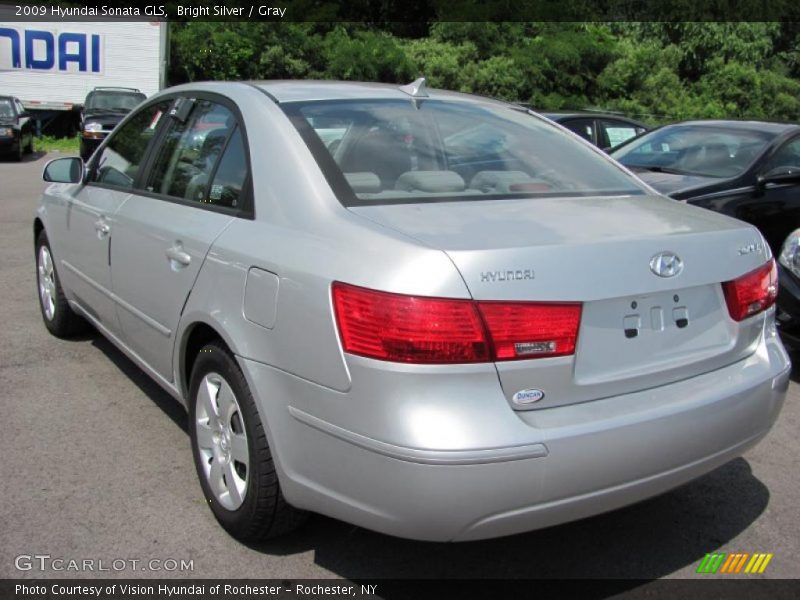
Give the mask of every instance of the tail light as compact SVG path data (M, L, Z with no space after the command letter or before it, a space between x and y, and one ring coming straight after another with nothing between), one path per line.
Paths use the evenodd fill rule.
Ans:
M333 300L342 343L347 352L373 358L399 362L420 363L461 363L484 362L489 360L489 350L480 316L474 303L468 300L456 300L418 297L381 292L335 282L333 286Z
M581 312L581 304L548 304L513 302L477 302L470 300L421 297L382 292L336 282L332 287L334 310L344 350L349 353L388 361L425 364L470 363L523 359L565 355L574 353Z
M763 311L773 305L778 295L778 274L775 261L772 259L761 267L736 279L722 284L724 294L730 315L735 321L739 321Z

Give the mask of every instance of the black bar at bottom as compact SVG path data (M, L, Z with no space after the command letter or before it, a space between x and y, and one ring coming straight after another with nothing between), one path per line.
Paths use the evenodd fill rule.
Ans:
M499 600L566 598L581 600L616 598L628 600L647 599L737 600L756 600L762 598L773 600L795 600L800 597L800 580L740 578L726 578L710 575L699 579L645 580L584 579L568 580L399 580L386 579L349 581L336 579L294 580L265 579L232 580L194 579L28 579L0 580L0 600L84 600L92 598L100 600L193 600L204 599L227 600L288 599L294 600L341 599L374 600L426 599L447 600L451 598Z

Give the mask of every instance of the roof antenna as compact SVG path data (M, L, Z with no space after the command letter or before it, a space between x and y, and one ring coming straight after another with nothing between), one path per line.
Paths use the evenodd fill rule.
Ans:
M427 82L425 77L420 77L411 83L400 87L399 89L405 93L413 97L428 97L426 86Z
M422 98L429 98L426 87L426 77L421 77L409 84L399 87L400 91L405 93L412 97L416 109L419 108L419 100Z

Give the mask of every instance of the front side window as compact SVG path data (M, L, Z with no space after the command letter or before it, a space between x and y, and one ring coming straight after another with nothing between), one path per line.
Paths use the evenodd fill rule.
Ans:
M800 139L795 139L783 145L770 159L765 170L769 171L777 168L784 167L788 169L796 169L800 168Z
M764 149L775 135L759 131L718 127L705 125L667 126L647 134L612 153L613 157L629 168L689 175L724 178L740 175Z
M600 123L604 138L602 146L607 147L613 147L622 143L644 131L644 129L640 127L620 121L612 120L602 120Z
M237 124L230 110L220 104L206 100L199 99L193 101L193 105L185 123L172 119L154 162L146 187L148 191L176 198L202 203L210 201L206 191L215 166L225 147L228 139Z
M143 109L136 114L121 127L113 132L108 142L94 163L90 180L97 183L128 189L133 187L148 146L153 138L160 122L170 105L171 100L164 100Z
M421 202L439 199L468 200L547 196L645 194L640 184L613 164L545 120L507 106L438 100L410 100L320 101L284 104L283 108L316 155L332 186L345 205L390 202Z

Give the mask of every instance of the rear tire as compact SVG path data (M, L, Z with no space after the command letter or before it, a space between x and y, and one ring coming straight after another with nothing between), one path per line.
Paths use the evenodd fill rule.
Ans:
M47 236L42 230L37 237L36 249L37 287L40 309L44 323L49 332L55 336L61 338L69 337L86 329L87 323L71 309L62 289Z
M238 540L250 542L279 536L295 529L306 519L306 513L291 506L284 499L267 439L255 402L242 372L230 351L221 342L211 342L201 349L193 367L190 384L189 425L193 457L204 496L217 520L228 533Z

